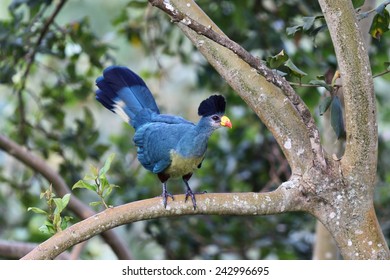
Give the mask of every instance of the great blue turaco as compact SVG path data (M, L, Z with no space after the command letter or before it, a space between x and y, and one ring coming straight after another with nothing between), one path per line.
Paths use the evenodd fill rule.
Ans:
M179 116L161 114L152 94L143 80L131 70L122 66L110 66L103 71L103 75L97 78L96 83L97 87L96 94L96 99L108 109L117 114L136 129L133 140L137 148L137 158L144 167L157 175L163 186L162 196L165 209L168 197L174 198L172 194L167 191L167 182L168 178L182 177L186 187L185 203L190 196L195 210L196 208L195 193L191 189L188 183L195 169L200 168L205 155L209 138L214 130L223 126L232 128L232 124L228 117L224 115L226 103L225 98L220 95L213 95L202 101L198 109L198 113L201 117L197 125Z

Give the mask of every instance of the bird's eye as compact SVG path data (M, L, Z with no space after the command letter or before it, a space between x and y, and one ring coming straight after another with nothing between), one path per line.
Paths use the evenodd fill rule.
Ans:
M215 115L213 117L212 115L212 120L216 121L220 119L219 116Z

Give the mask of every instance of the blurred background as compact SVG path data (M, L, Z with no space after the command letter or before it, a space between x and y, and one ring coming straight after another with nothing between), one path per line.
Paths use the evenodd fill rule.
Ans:
M161 185L156 176L144 170L136 158L136 150L132 142L133 129L94 100L95 80L106 66L117 64L131 68L143 78L153 93L161 112L180 115L196 123L198 104L206 97L217 92L227 97L227 114L233 122L233 130L220 130L211 137L206 158L201 169L195 173L190 182L195 190L213 192L263 192L273 190L291 175L289 166L274 139L257 117L203 58L191 43L165 14L144 1L118 0L67 0L50 26L46 24L61 1L38 0L0 0L0 133L6 136L41 157L62 176L70 187L87 174L91 165L101 166L110 153L116 154L108 175L109 181L118 186L106 201L113 206L161 195ZM160 219L138 222L115 229L135 259L311 259L316 238L314 217L303 213L255 217L199 216ZM319 17L307 30L295 28L309 22L308 18L321 15L317 1L296 0L280 1L262 0L210 1L200 0L197 3L229 37L263 60L284 50L297 67L309 74L301 79L290 74L287 68L280 68L292 82L305 84L335 71L336 61L328 31ZM41 243L50 236L38 230L45 220L45 216L26 211L28 207L47 207L40 194L49 188L51 183L0 149L0 239L4 244L11 241ZM379 146L378 181L375 198L378 218L386 238L390 241L390 191L389 124L390 74L375 77L375 90L378 102ZM317 122L331 146L341 144L318 111L319 106L326 93L323 88L296 86L296 90L308 105ZM390 60L390 38L387 33L378 40L372 40L369 48L373 75L384 72ZM77 258L83 259L117 259L111 248L100 238L96 237L86 242ZM97 200L95 193L80 188L71 192L86 203ZM185 192L181 180L171 180L168 186L171 193L177 194ZM71 224L80 220L71 211L65 211L65 215L72 216ZM0 258L7 259L12 257L0 252ZM48 30L43 38L39 38L46 26ZM94 207L94 211L101 211L102 207Z

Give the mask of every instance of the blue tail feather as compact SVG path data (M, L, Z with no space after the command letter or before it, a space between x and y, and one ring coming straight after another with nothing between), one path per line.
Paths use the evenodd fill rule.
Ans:
M138 113L148 111L154 113L159 114L159 110L152 94L144 82L139 76L129 69L125 67L115 66L110 66L103 71L103 76L97 78L96 83L99 89L96 92L96 99L104 106L108 109L118 114L126 121L131 123L134 127L138 126L136 118Z

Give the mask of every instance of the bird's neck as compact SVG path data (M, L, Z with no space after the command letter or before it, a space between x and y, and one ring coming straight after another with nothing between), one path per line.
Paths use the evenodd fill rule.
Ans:
M179 146L179 153L183 156L199 157L203 156L207 148L208 140L215 128L211 126L208 121L202 118L194 128L192 131L190 131L183 137Z
M197 133L202 135L207 136L207 139L213 133L216 128L210 125L210 123L208 119L202 117L199 121L196 126L196 129Z

